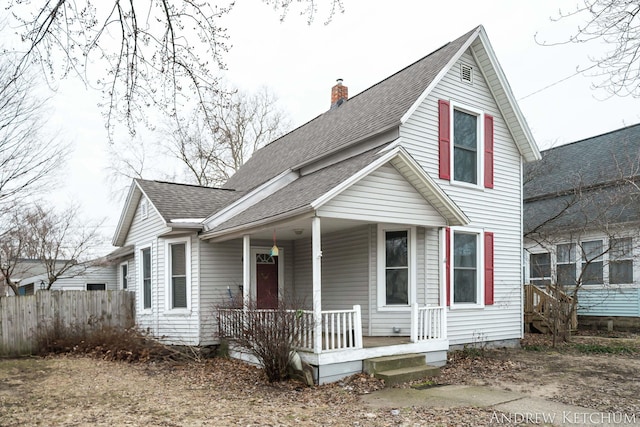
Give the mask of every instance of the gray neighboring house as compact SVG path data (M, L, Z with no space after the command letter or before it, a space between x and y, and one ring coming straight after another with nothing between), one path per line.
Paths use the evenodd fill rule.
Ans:
M126 246L116 249L104 257L89 261L72 268L64 275L56 280L50 290L128 290L129 263L133 258L133 246ZM44 268L39 260L29 260L30 269L26 270L21 276L19 282L20 295L31 295L44 288L47 278ZM8 288L7 295L12 295L12 291Z
M363 360L378 356L421 353L430 364L442 365L451 346L481 341L497 345L517 345L523 333L522 268L522 164L539 159L539 152L483 28L480 26L351 98L341 80L331 89L331 109L256 152L221 189L134 179L112 242L116 246L134 246L133 257L129 263L129 287L136 292L136 324L167 343L205 346L218 343L216 309L233 299L254 302L267 312L283 300L301 300L299 312L305 326L297 338L300 357L314 367L315 380L322 384L363 370ZM241 327L241 311L221 310L223 327L231 331ZM372 339L394 337L385 344Z
M579 323L583 326L589 325L619 328L640 328L640 204L640 123L600 135L543 151L541 161L527 165L525 169L524 202L524 226L527 267L525 276L528 282L540 285L557 283L570 289L574 287L582 274L584 280L578 293L578 305Z

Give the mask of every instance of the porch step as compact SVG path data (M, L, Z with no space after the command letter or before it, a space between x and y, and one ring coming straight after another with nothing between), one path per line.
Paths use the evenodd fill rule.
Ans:
M385 386L389 386L427 377L433 377L439 375L440 368L427 365L411 367L379 372L373 375L374 376L385 381Z
M426 377L437 376L440 372L439 368L428 365L426 363L424 354L404 354L406 355L388 356L369 359L364 360L364 372L372 374L377 378L384 380L387 386L401 383Z

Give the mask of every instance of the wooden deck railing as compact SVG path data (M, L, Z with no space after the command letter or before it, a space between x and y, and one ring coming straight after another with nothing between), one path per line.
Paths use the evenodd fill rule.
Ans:
M568 295L557 287L549 285L544 289L531 284L524 284L525 293L524 316L524 321L526 325L535 325L539 330L538 326L546 326L550 332L555 327L559 329L564 329L566 325L563 319L568 319L570 330L577 330L577 314L573 306L573 299Z

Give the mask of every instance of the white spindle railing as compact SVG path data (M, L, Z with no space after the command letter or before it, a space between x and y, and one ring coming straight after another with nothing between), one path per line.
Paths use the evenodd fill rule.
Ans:
M329 351L362 348L362 330L360 305L355 305L352 310L341 310L321 311L321 317L322 351ZM246 315L250 315L253 322L257 321L266 324L276 322L275 317L279 311L275 310L253 310L251 314L241 309L219 309L218 314L220 335L232 339L241 337L246 320ZM296 348L305 351L314 351L314 340L316 332L313 317L313 311L307 310L286 310L293 315L292 329L293 333L293 342Z
M412 304L412 316L411 341L416 342L433 339L442 339L446 337L444 315L445 317L445 308L440 306L434 307L430 306L420 307L416 304Z
M362 348L362 334L360 305L355 305L352 310L340 310L322 311L322 333L323 337L322 344L322 351L328 351L348 349L357 349Z

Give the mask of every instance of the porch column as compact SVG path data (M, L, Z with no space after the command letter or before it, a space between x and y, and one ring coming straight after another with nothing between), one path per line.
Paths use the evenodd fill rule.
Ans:
M243 307L248 307L250 300L250 286L251 264L251 240L249 235L244 235L243 238L243 299Z
M312 287L313 309L314 329L314 353L320 353L322 348L322 330L321 297L321 259L322 255L321 244L321 226L319 217L313 217L312 222L312 272L313 276Z

